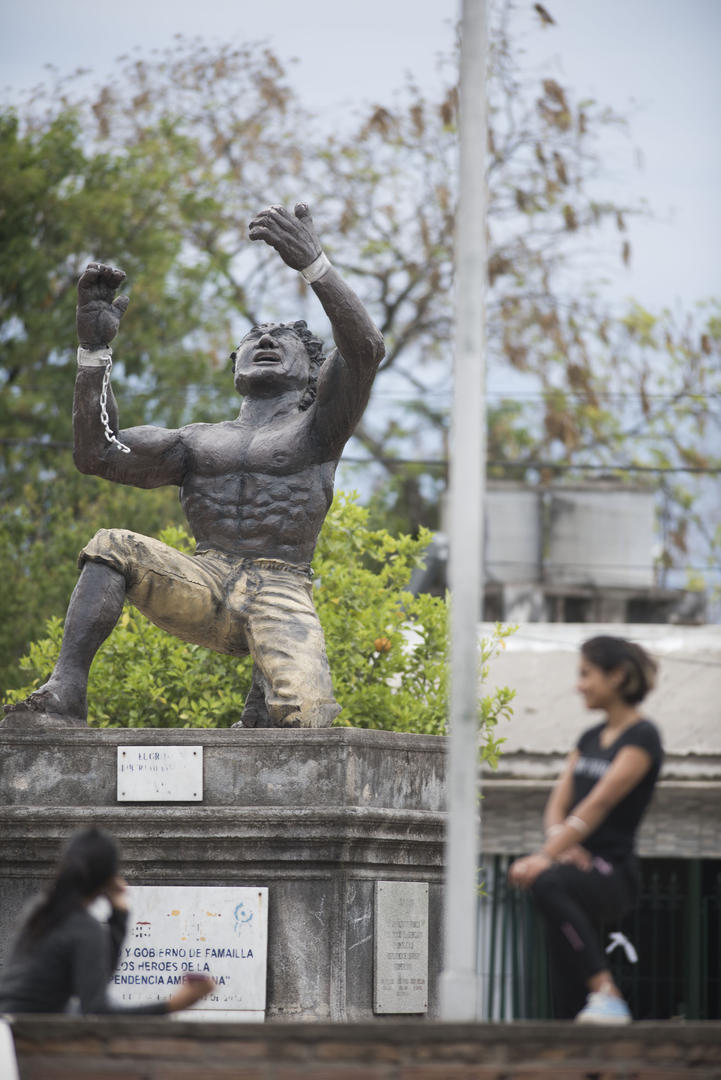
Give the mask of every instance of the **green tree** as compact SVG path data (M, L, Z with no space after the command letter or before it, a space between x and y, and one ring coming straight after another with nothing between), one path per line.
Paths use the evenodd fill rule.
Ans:
M373 310L386 339L387 354L378 382L378 407L368 411L356 438L383 469L398 474L394 456L445 456L450 369L451 300L457 105L454 62L449 64L448 88L437 101L426 100L416 85L408 84L393 101L374 107L353 127L328 134L302 110L276 57L252 46L214 49L181 39L175 49L150 60L130 60L87 101L70 80L52 91L56 100L75 111L89 145L118 162L143 157L149 191L157 185L147 154L160 156L172 181L161 188L163 212L182 251L176 265L196 268L191 292L202 282L203 317L187 319L186 333L197 327L202 354L220 364L227 351L228 325L240 332L250 321L287 314L287 280L246 237L247 218L265 201L291 201L301 190L319 204L328 250ZM540 461L599 464L636 453L649 436L678 456L668 430L679 410L694 421L682 426L684 446L697 454L710 418L709 397L717 388L719 338L716 308L679 321L668 312L652 313L656 334L640 335L636 309L614 315L592 287L575 281L591 247L607 248L610 229L615 230L619 262L631 259L628 225L643 208L602 197L601 140L616 130L623 141L625 121L598 101L578 101L567 86L526 74L514 24L514 4L496 4L491 27L489 158L489 367L491 382L509 371L539 398L522 409L510 394L489 411L492 456L525 475ZM137 302L152 316L163 309L138 264L129 321ZM167 384L163 362L178 374L176 361L150 354L145 367L159 373L154 400L141 402L151 417ZM185 399L195 414L205 383L183 367ZM123 339L122 356L134 364L144 355L141 342ZM31 127L47 106L46 100L28 107ZM297 305L310 311L307 288L299 282ZM429 499L418 498L410 513L426 513ZM216 323L223 328L221 348L209 336ZM402 399L401 407L381 405L385 395ZM412 483L395 486L412 502ZM660 407L643 411L652 398Z
M316 606L323 625L336 696L343 709L337 725L432 734L445 734L448 669L446 600L425 595L415 596L407 590L411 572L421 559L430 535L424 530L415 538L369 527L368 512L351 497L338 494L322 529L314 561ZM157 628L129 605L94 661L89 686L89 721L93 726L162 727L227 727L239 719L251 677L251 661L225 656L185 643ZM33 644L19 666L31 684L9 695L10 700L20 700L45 677L57 659L62 635L61 620L52 618L45 637ZM498 721L510 716L513 691L505 687L479 701L483 756L494 766L504 739L496 732ZM482 645L478 662L483 670L511 631L501 626ZM190 539L182 527L164 530L162 539L184 550L191 549Z
M630 477L614 465L689 471L664 484L663 564L684 565L694 530L698 549L711 554L712 534L705 526L701 495L709 492L720 466L718 401L721 391L721 307L706 302L691 312L647 312L634 302L622 311L604 300L599 281L588 273L588 252L615 247L619 265L633 258L628 227L643 206L617 203L600 195L605 171L600 149L614 136L622 146L626 138L623 119L596 101L581 101L554 79L525 76L513 25L513 4L495 7L489 87L488 348L488 456L493 476L540 482L565 476L567 468L606 467L611 475ZM376 107L352 132L333 136L324 152L328 175L322 205L335 208L335 261L357 276L378 317L388 348L378 392L393 404L368 410L355 435L371 461L378 462L377 521L391 513L408 528L420 522L434 525L438 494L445 487L451 379L450 358L457 118L457 94L452 83L443 99L429 102L413 84L393 102ZM409 466L407 459L437 458L437 468Z

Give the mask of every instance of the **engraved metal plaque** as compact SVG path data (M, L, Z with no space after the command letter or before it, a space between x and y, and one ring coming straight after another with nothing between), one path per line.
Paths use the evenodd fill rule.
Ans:
M180 987L184 973L193 972L209 975L217 982L214 992L199 1002L188 1015L197 1018L263 1020L266 995L268 887L239 887L181 886L167 884L160 886L132 886L129 890L131 917L117 970L111 981L109 995L117 1003L127 1005L166 1000ZM232 1012L232 1016L225 1017L219 1014Z
M375 885L374 980L374 1012L379 1014L426 1013L428 1005L428 884L423 882L377 881Z
M203 746L176 746L137 745L117 747L117 801L203 801Z

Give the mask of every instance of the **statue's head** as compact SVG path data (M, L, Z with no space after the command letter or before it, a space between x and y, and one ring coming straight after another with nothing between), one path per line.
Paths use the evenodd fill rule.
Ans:
M230 357L233 363L234 383L240 394L267 396L293 388L304 390L300 405L300 409L307 409L315 399L317 379L323 361L322 342L309 331L305 321L300 320L290 323L267 323L256 326L246 334Z

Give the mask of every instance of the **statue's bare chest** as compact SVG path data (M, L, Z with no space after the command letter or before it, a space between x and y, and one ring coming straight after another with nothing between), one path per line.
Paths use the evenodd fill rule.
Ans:
M294 420L283 427L266 428L261 431L250 431L235 424L198 425L189 435L188 444L192 473L199 477L214 478L229 477L258 473L283 476L302 471L314 462L313 446L307 426Z
M182 506L198 543L239 554L265 552L292 562L308 562L312 556L317 535L332 498L335 461L321 461L308 431L292 425L281 431L246 432L237 424L199 425L186 432L189 467L180 490Z

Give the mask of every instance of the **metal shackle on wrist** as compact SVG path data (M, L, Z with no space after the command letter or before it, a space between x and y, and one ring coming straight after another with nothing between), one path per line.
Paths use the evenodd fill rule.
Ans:
M331 267L330 261L322 250L313 262L303 269L299 270L306 283L312 284L326 274Z
M77 359L78 368L104 368L103 379L100 396L100 417L106 440L125 453L131 453L130 448L120 441L110 427L109 416L107 409L107 398L110 380L110 374L112 367L112 350L110 346L104 346L97 349L86 349L82 346L78 346Z

